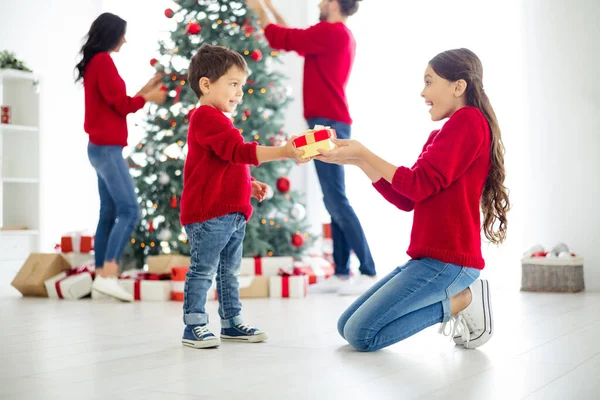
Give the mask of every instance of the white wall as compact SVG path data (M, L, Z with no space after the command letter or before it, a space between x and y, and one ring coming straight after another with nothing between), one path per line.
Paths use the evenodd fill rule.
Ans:
M522 3L523 20L527 22L524 34L527 58L527 88L529 92L528 111L530 115L530 124L527 131L528 147L526 155L527 207L526 211L525 238L528 243L541 243L549 246L562 241L585 257L585 276L587 289L600 290L600 209L598 203L600 192L600 122L598 118L600 109L600 83L597 78L600 59L598 44L600 37L600 3L593 0L577 0L568 3L560 0L534 0Z
M41 77L41 194L42 199L41 222L41 243L43 250L53 250L54 244L60 241L60 235L67 230L90 227L95 228L98 207L97 185L94 172L87 159L87 136L83 130L83 90L73 82L73 69L76 62L76 56L81 46L81 38L86 34L93 19L99 14L101 0L18 0L0 0L0 48L12 51Z

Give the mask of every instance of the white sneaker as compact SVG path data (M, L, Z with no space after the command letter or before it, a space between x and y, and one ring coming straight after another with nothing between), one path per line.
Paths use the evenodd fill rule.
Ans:
M318 282L314 285L310 285L311 292L320 293L335 293L339 291L340 287L348 282L350 278L341 278L336 275L333 275L321 282Z
M466 348L473 349L486 343L493 335L493 320L489 286L488 280L477 279L470 287L472 295L472 300L467 308L451 318L451 320L441 326L440 333L451 336L456 344L464 346ZM448 323L453 326L449 334L445 329Z
M343 283L339 289L338 292L339 295L349 295L347 296L356 295L361 295L365 292L377 281L376 277L367 276L362 274L356 277L353 277Z
M92 289L100 293L117 299L122 301L129 302L135 301L133 295L129 293L119 285L116 277L102 277L97 275L93 282Z

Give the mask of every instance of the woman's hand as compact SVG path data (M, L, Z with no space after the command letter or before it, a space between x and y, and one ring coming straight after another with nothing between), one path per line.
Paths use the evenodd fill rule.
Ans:
M363 158L368 149L358 141L354 140L346 140L334 138L332 140L337 147L329 151L319 150L320 155L314 158L320 161L330 163L344 165L342 164L357 165L361 165L363 162Z
M153 102L157 104L162 104L165 102L167 95L167 90L160 85L153 88L148 92L143 95L144 99L148 102Z
M159 87L162 85L162 76L160 73L156 73L142 88L137 94L143 96L153 90L154 88Z
M261 0L246 0L246 4L248 8L249 8L253 11L258 15L262 12L264 12L264 8L262 4Z

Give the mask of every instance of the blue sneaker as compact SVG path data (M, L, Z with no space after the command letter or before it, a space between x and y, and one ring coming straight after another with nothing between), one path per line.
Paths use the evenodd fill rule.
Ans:
M239 324L235 326L228 328L222 328L220 336L223 340L231 341L235 341L255 343L265 341L268 337L266 333L256 328L254 328L246 324Z
M184 330L184 332L182 340L182 344L189 347L198 348L212 348L220 346L220 340L211 333L208 329L206 325L187 325Z

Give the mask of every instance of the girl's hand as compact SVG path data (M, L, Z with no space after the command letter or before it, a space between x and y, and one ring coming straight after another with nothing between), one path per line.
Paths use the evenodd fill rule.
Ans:
M255 180L251 182L251 196L255 198L261 203L264 199L266 195L267 191L267 185L261 182Z
M356 140L346 140L334 138L332 140L337 147L329 151L319 150L320 155L314 158L320 161L330 163L344 165L342 164L358 165L362 164L365 152L368 151L366 147Z
M310 158L302 158L304 151L299 149L294 146L294 141L298 136L293 136L288 139L288 141L284 147L284 157L287 158L296 160L299 163L305 163L310 161Z

